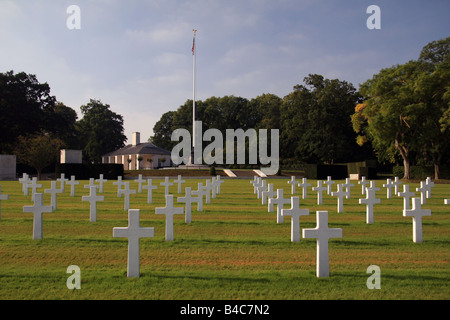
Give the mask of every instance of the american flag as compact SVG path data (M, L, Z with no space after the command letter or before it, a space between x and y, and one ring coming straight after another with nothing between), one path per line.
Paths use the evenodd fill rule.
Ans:
M196 54L195 53L195 36L193 39L192 51L192 55Z

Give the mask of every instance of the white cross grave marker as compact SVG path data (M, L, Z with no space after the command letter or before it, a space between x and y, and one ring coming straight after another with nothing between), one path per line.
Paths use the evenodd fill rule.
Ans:
M165 195L169 195L169 187L173 185L173 183L169 181L169 177L165 177L165 181L160 183L160 185L165 187Z
M37 181L37 177L33 177L31 182L28 186L32 189L32 201L34 201L36 192L37 192L37 188L41 188L42 186L42 184L38 184Z
M217 181L215 177L212 177L211 180L211 198L215 199L216 198L217 190Z
M408 217L413 217L413 242L418 243L419 243L423 242L422 221L422 217L425 216L431 216L431 210L429 209L422 209L421 206L421 202L420 198L412 198L412 209L408 210L403 210L403 216Z
M134 182L138 183L138 193L142 193L142 187L143 183L147 180L143 179L142 174L139 174L138 177L138 179L135 179Z
M117 197L120 197L120 191L125 182L123 181L122 180L122 176L118 176L118 180L114 182L113 181L113 185L117 185Z
M153 191L155 189L157 189L157 187L156 185L152 185L152 179L148 179L147 181L147 185L142 186L143 189L147 190L147 203L150 204L152 203Z
M435 186L434 182L431 181L431 177L427 177L425 185L426 187L426 198L430 198L431 196L431 188Z
M129 209L128 212L128 227L117 227L113 228L113 237L128 238L128 248L127 271L127 277L140 277L140 245L139 247L140 238L145 238L154 237L154 228L146 228L140 227L140 209Z
M121 197L123 193L124 197L124 209L125 211L130 209L130 195L132 194L136 194L136 190L132 190L128 187L130 187L130 183L128 182L124 182L124 184L125 188L119 190L119 194Z
M262 192L262 205L264 205L268 204L268 199L270 199L276 196L276 192L273 189L273 184L268 184L267 188L266 190ZM269 210L269 212L273 212L273 207L272 205L272 210Z
M197 206L197 211L203 211L203 195L205 195L205 191L202 183L198 183L198 189L196 190L191 191L191 194L196 195L198 196L199 200Z
M1 184L0 187L0 220L1 218L1 201L4 200L9 200L9 195L5 194L2 194L1 189Z
M283 196L284 190L282 189L277 189L277 198L273 198L269 199L269 206L273 206L275 203L277 206L277 223L280 224L284 222L284 220L282 215L282 211L284 204L288 204L292 201L288 198L284 198L284 194Z
M102 174L100 174L99 177L99 179L94 180L100 184L98 186L100 194L101 193L103 193L104 187L104 183L108 181L107 179L104 179L104 175Z
M450 199L444 199L444 204L446 204L446 205L450 204Z
M211 202L211 194L213 187L213 186L210 180L208 180L210 179L206 180L205 186L203 187L205 196L205 202L206 204L210 204Z
M22 185L22 191L26 197L27 195L28 197L28 184L29 184L31 180L30 181L29 177L27 173L23 173L22 178L19 178L18 180Z
M399 180L399 177L395 177L393 182L392 182L394 185L394 195L398 195L399 190L399 186L403 183Z
M99 186L95 184L95 180L94 178L90 178L89 183L88 185L84 185L84 186L85 189L89 189L89 191L92 186L98 187Z
M51 205L54 211L55 210L57 209L57 195L58 193L62 193L62 190L57 188L57 181L51 181L51 188L49 189L44 189L44 193L50 193L51 195Z
M302 199L306 199L307 197L307 188L312 185L308 183L307 182L307 178L302 178L302 182L297 185L300 187L302 187Z
M365 176L362 176L360 181L358 181L358 184L362 185L361 186L361 191L362 195L365 195L366 189L366 185L370 183L367 181Z
M221 184L224 183L224 180L221 180L221 176L219 175L217 175L216 178L216 193L219 194L220 194L221 190Z
M366 190L366 198L360 199L359 200L359 204L366 204L366 223L368 224L372 224L374 223L374 219L373 208L374 204L378 204L381 203L381 199L376 198L376 188L369 188L369 186Z
M384 183L383 186L384 187L387 189L387 199L391 199L392 197L392 188L396 187L395 186L392 182L392 180L388 178L385 185Z
M192 203L198 203L200 200L198 196L197 197L193 197L191 191L191 187L186 187L185 190L185 196L183 197L179 197L177 198L177 202L181 203L185 203L185 223L191 223L191 221Z
M187 181L183 180L182 181L182 177L183 176L179 175L178 174L177 179L174 180L174 183L176 183L178 187L177 190L178 193L181 193L182 191L182 183L184 183Z
M66 184L70 185L71 191L70 190L70 194L73 198L75 195L75 185L77 185L81 182L75 180L75 176L73 175L72 174L71 178Z
M174 207L173 204L173 195L166 195L166 205L165 207L161 207L155 208L155 214L162 214L166 216L165 231L165 240L168 241L172 241L174 237L173 232L173 218L175 214L184 214L184 208L180 207Z
M350 178L346 178L345 183L341 185L345 188L346 198L346 199L350 199L351 197L351 187L352 187L355 185L350 182Z
M330 195L332 194L332 184L336 184L334 183L336 182L331 180L331 176L327 176L327 180L323 183L326 185L327 185L327 194Z
M317 183L317 187L313 187L312 190L317 192L317 205L322 205L323 201L323 191L327 190L327 187L323 186L322 184L322 180L318 180Z
M404 210L409 210L410 208L410 198L416 195L415 194L415 193L409 191L409 185L405 184L404 186L403 184L403 192L399 192L398 195L399 196L404 198Z
M336 196L337 198L337 211L338 213L342 213L344 211L343 206L343 201L344 195L345 197L347 193L343 190L343 186L340 184L338 184L337 187L337 191L331 193L332 196Z
M309 209L300 209L299 204L299 197L297 196L295 197L291 197L291 208L289 209L282 209L282 215L285 216L291 216L291 242L299 242L300 240L300 216L305 215L309 215Z
M68 180L69 179L65 178L65 174L63 173L61 173L60 178L56 179L58 182L62 182L60 184L60 189L63 194L65 191L65 185Z
M43 193L36 193L34 197L34 206L23 206L23 212L25 213L30 212L28 213L33 213L33 240L43 239L43 220L42 213L49 213L53 211L52 206L43 206Z
M261 199L262 197L262 192L267 190L267 180L261 180L261 183L257 185L257 199Z
M420 182L420 187L416 188L416 191L419 192L420 192L421 205L424 205L426 202L426 196L427 188L425 186L424 180Z
M316 228L312 229L303 229L302 234L303 238L317 238L316 270L316 277L329 277L329 259L328 240L331 238L342 238L342 228L328 228L328 211L316 211Z
M102 196L98 196L97 193L97 187L93 186L90 189L90 195L88 196L82 196L82 201L89 201L90 203L90 222L97 222L97 201L104 201L106 197Z
M295 193L296 188L296 184L300 182L295 179L295 176L291 176L291 180L288 180L287 183L291 185L291 194L294 195Z

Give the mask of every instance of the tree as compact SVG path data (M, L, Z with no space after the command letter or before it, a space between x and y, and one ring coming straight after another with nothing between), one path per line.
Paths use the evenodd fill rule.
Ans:
M174 111L170 111L163 114L159 121L155 124L153 128L154 136L150 137L149 141L161 148L168 150L171 150L175 144L171 141L171 137L173 130L173 118L175 113Z
M41 134L37 134L25 136L19 136L17 144L14 151L18 158L18 162L26 164L36 169L38 175L38 179L41 179L41 174L43 169L53 163L58 159L60 149L64 146L64 142L61 139L52 137L50 134L42 133Z
M81 110L83 115L82 119L77 122L77 129L80 139L83 143L83 155L88 162L95 163L100 163L102 155L120 148L125 145L126 137L124 134L123 121L123 117L110 110L110 106L101 102L101 101L91 99L88 104L81 106Z
M5 73L0 73L0 153L11 153L20 135L32 134L42 130L50 132L53 124L48 117L48 113L52 111L56 102L56 98L50 95L50 86L46 83L39 83L35 75L27 74L23 72L15 74L13 70Z
M358 140L361 145L366 141L371 141L380 159L394 161L397 154L401 155L405 170L404 179L410 179L410 163L418 156L430 157L435 167L435 178L439 179L441 162L448 149L450 139L448 125L450 87L449 48L450 38L430 43L424 47L418 60L384 69L362 85L360 91L365 99L364 103L356 107L352 120L354 129L359 135Z
M305 85L296 85L293 92L284 97L281 112L281 143L284 157L296 157L305 162L320 163L330 163L351 161L358 152L358 147L355 141L355 134L352 129L350 117L353 112L355 104L359 101L360 97L353 85L345 81L324 79L322 75L310 75L304 79Z

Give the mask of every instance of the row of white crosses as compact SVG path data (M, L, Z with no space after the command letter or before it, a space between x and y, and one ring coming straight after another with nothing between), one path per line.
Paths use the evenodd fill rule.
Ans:
M174 196L168 193L168 187L171 185L167 177L161 185L165 187L165 195L166 203L165 207L159 207L155 208L155 214L160 214L165 215L166 219L165 224L165 241L173 241L173 217L177 214L185 214L185 222L190 224L191 220L190 214L191 212L191 205L196 202L199 204L203 202L203 195L213 193L215 195L220 192L220 185L224 182L218 175L216 178L212 178L209 184L207 179L207 185L213 186L211 189L203 188L201 183L198 184L197 196L193 198L191 187L185 187L185 197L177 197L177 202L185 203L185 208L181 207L174 207ZM113 228L113 237L123 237L128 239L127 277L140 277L140 253L139 242L140 238L145 238L154 237L154 228L144 228L140 227L140 209L128 209L128 227L117 227ZM178 182L182 178L178 176ZM181 192L181 186L178 190Z
M300 242L300 216L309 215L309 209L300 209L300 197L296 196L290 198L284 198L284 190L279 188L275 194L272 183L267 185L267 181L255 176L251 183L254 187L254 193L257 193L258 198L262 198L262 204L268 204L268 211L273 212L275 203L277 206L277 223L283 223L283 216L291 216L291 242ZM316 227L312 229L303 229L302 234L303 238L315 238L317 242L316 273L316 277L329 277L329 265L328 242L330 238L342 238L342 228L328 228L328 211L316 211ZM311 186L307 181L305 177L298 186L303 187L303 191L302 196L304 200L307 196L306 191L308 186ZM315 189L320 195L318 201L321 205L322 194L327 188L323 186L321 181ZM288 183L291 184L291 193L295 195L295 190L296 182L294 176ZM292 206L288 209L284 209L283 206L290 203Z

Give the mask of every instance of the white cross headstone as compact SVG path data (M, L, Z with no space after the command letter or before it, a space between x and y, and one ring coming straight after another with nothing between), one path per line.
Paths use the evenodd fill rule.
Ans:
M210 180L206 180L205 185L203 188L204 189L204 193L206 197L205 198L205 202L206 204L210 204L211 202L211 194L213 187L213 186Z
M328 242L330 238L342 238L342 228L328 228L328 211L316 211L316 219L317 223L316 228L312 229L303 229L302 234L303 238L313 238L317 239L316 271L316 277L329 277L329 253Z
M90 195L88 196L82 196L82 201L89 201L90 203L90 222L97 222L97 202L100 201L104 201L106 197L102 196L98 196L97 193L97 187L93 186L90 189Z
M358 184L362 185L361 186L361 191L362 195L365 195L366 189L366 185L370 183L367 181L365 176L362 176L360 181L358 181Z
M382 201L380 199L376 198L376 189L374 188L367 188L366 191L366 198L360 199L359 200L359 204L366 204L366 223L368 224L372 224L374 223L374 219L373 208L374 204L378 204Z
M399 190L399 186L403 183L399 180L399 177L395 177L393 182L392 182L394 185L394 195L398 195Z
M210 181L211 187L211 198L215 199L216 198L217 190L217 182L216 178L212 177Z
M156 189L157 189L157 187L156 185L152 185L152 179L148 179L147 181L147 185L142 186L143 189L147 190L147 203L150 204L152 203L153 194L153 190Z
M309 209L300 209L299 204L299 197L297 196L295 197L291 197L291 208L289 209L282 209L282 215L285 216L291 216L291 242L299 242L300 240L300 216L305 215L309 215Z
M73 175L72 174L71 178L66 184L70 185L71 191L70 190L70 194L73 198L75 195L75 185L77 185L81 182L75 180L75 176Z
M351 187L352 187L355 185L350 182L350 178L346 178L345 182L342 186L344 187L346 194L346 199L350 199L351 197Z
M165 240L168 241L172 241L174 237L173 232L173 216L176 214L184 214L184 208L180 207L174 207L173 204L173 195L166 195L166 205L165 207L161 207L155 208L155 214L162 214L166 216L165 231Z
M435 186L434 182L431 181L431 177L427 177L425 184L426 190L426 198L430 198L431 196L431 188Z
M423 181L420 182L420 187L415 189L418 192L420 192L421 205L424 205L426 202L426 197L427 187L426 189L424 181Z
M30 181L29 177L27 173L23 173L22 178L19 178L18 180L22 185L22 191L26 197L27 195L28 197L28 184L29 184L31 180Z
M191 194L196 195L198 196L199 200L198 204L197 205L197 211L203 211L203 195L205 195L205 190L202 183L198 183L198 189L196 190L191 191Z
M219 194L220 194L221 190L221 184L224 183L224 180L221 180L221 176L219 175L217 175L216 178L216 193Z
M262 197L262 192L267 190L267 180L261 180L261 182L262 183L258 184L257 189L257 199L261 199Z
M332 194L332 184L336 184L334 183L336 182L331 180L331 176L327 176L327 180L323 183L326 185L327 185L327 194L330 195Z
M444 204L446 204L446 205L450 204L450 199L444 199Z
M288 180L287 183L291 185L291 194L294 195L296 190L296 184L300 182L295 179L295 176L291 176L291 180Z
M85 189L89 189L89 191L92 186L98 187L99 186L95 184L95 180L94 178L90 178L89 183L88 185L84 185L84 186Z
M143 183L147 180L143 179L142 174L139 174L138 177L138 179L135 179L134 182L138 183L138 193L142 193L142 189Z
M384 187L387 189L387 199L391 199L392 195L392 188L396 187L395 186L392 182L392 180L388 178L385 185L384 183L383 186Z
M63 192L62 190L57 188L57 181L51 181L51 188L49 189L44 189L44 193L50 193L51 195L51 205L54 211L55 210L57 209L57 194Z
M185 223L191 223L191 221L192 203L198 203L200 200L198 196L194 197L192 195L191 191L191 187L186 187L185 190L185 196L183 197L179 197L177 198L177 202L181 203L185 203Z
M268 184L267 188L266 190L262 192L262 205L264 205L268 204L268 199L270 199L276 196L276 192L273 189L273 184ZM271 211L268 212L273 212L273 205Z
M302 187L302 199L306 199L307 197L307 190L309 186L310 188L311 184L307 182L307 178L302 178L302 182L297 185L300 187Z
M5 194L2 194L1 189L1 184L0 187L0 220L1 218L1 201L4 200L9 200L9 195Z
M140 238L145 238L154 237L154 228L146 228L140 227L140 209L129 209L128 212L128 227L117 227L113 228L113 237L128 238L128 248L127 271L127 277L140 277L140 245L139 247Z
M104 175L102 174L100 174L99 177L99 179L94 180L100 184L98 186L100 194L101 193L103 193L104 187L104 183L108 181L107 179L104 179Z
M30 212L28 213L33 213L33 240L43 239L43 220L42 213L49 213L53 211L52 206L43 206L43 193L35 193L34 200L34 206L23 206L23 212L25 213Z
M250 181L250 184L252 184L254 188L254 194L258 193L257 192L257 186L260 182L261 178L257 176L254 176L254 179Z
M429 209L422 209L421 206L421 202L420 198L412 198L412 209L408 210L403 210L403 216L408 217L413 217L413 242L418 243L419 243L423 242L422 219L423 216L431 216L431 210Z
M160 185L165 187L165 195L169 195L169 187L173 185L173 183L169 181L169 177L165 177L165 181L160 183Z
M178 174L177 179L174 180L174 183L176 183L178 188L177 187L177 192L180 193L182 192L182 184L186 182L185 180L182 180L182 176Z
M57 179L58 182L60 182L60 189L62 192L63 194L65 191L65 185L68 180L69 179L65 178L65 174L63 173L61 173L60 178Z
M123 184L124 186L124 181L122 180L122 176L118 176L118 180L114 182L113 181L113 185L116 185L117 187L117 197L120 197L120 189L121 191Z
M403 192L399 192L398 195L399 196L404 198L404 206L403 204L404 210L409 210L410 208L410 198L416 195L415 194L415 193L409 191L409 185L405 184L404 186L403 184Z
M289 204L291 202L290 198L284 198L284 190L282 189L277 189L277 198L273 198L269 199L269 206L273 206L275 203L277 206L277 223L280 224L284 222L284 220L282 214L282 210L285 204Z
M34 201L36 192L37 192L37 189L42 187L42 184L37 183L37 177L33 177L31 182L28 186L32 189L32 201Z
M124 195L124 209L125 211L130 209L130 195L132 194L136 194L136 190L132 189L130 189L130 183L128 182L124 182L124 188L119 190L119 194L120 196Z
M317 183L317 187L313 187L312 190L317 192L317 205L322 205L323 201L323 191L327 190L327 188L326 187L322 185L322 180L318 180Z
M344 195L345 197L347 193L343 190L343 186L340 184L338 184L337 187L337 191L331 193L332 196L336 196L337 198L337 211L338 213L342 213L344 211L343 206L343 201Z

